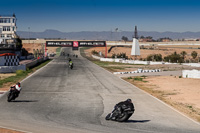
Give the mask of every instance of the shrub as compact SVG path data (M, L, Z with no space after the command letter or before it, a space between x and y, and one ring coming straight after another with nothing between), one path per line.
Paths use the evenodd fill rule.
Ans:
M197 56L199 54L195 51L194 50L191 54L191 55L193 58L194 60Z
M17 76L22 76L27 74L27 72L23 70L17 70L16 73Z
M143 81L143 78L139 77L134 77L134 80L139 81Z
M150 55L147 57L147 61L162 61L162 55L160 54L153 54L155 55Z
M175 51L174 53L165 57L164 56L164 61L169 62L167 61L174 63L183 63L184 61L183 57L181 57L181 55L176 53Z
M115 57L119 58L123 58L128 59L128 56L126 56L126 53L120 53L118 54L112 54L112 58L116 58Z
M93 50L92 53L94 55L98 55L98 52L95 50Z

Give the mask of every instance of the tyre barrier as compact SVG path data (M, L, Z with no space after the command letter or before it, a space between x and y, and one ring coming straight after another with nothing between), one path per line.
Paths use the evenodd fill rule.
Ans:
M19 60L18 56L13 55L10 55L6 56L0 56L0 66L18 66L19 64Z
M161 70L160 69L156 69L148 70L138 69L137 71L123 72L115 72L112 74L129 74L140 73L144 73L157 72L161 72Z

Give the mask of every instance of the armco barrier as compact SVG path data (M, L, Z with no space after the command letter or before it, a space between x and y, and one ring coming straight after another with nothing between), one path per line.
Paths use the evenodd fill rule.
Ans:
M26 64L26 68L28 68L33 67L39 63L40 63L48 59L49 58L44 57L46 58L43 58L37 59L31 62Z

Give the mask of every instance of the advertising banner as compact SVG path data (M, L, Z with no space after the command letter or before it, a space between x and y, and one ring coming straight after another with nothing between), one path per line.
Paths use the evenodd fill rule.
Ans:
M49 47L72 47L73 41L46 41L46 46Z

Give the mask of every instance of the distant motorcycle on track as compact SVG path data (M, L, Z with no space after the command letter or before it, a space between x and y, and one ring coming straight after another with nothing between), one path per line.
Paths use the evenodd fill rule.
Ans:
M71 60L69 63L69 68L72 69L73 69L73 64Z

